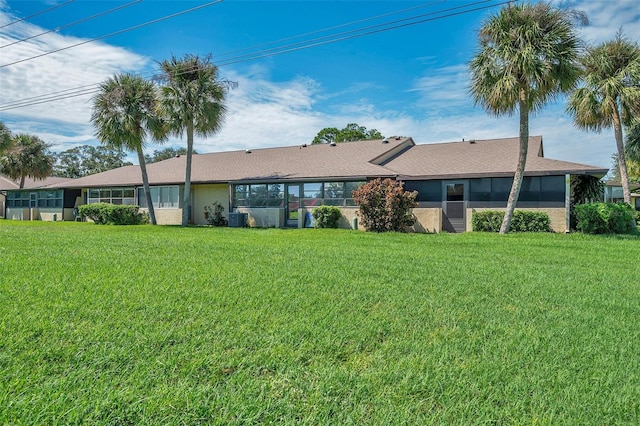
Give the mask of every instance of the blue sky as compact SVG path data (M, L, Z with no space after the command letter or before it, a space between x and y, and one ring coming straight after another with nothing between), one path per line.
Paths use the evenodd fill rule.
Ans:
M214 62L220 64L221 77L237 82L239 87L228 94L229 115L221 131L211 138L196 140L195 148L201 152L293 145L310 142L323 127L342 127L353 122L378 130L386 136L412 136L417 143L427 143L518 136L518 124L515 117L492 117L474 105L467 91L469 62L476 48L476 32L485 18L499 11L499 0L393 1L260 1L226 0L191 12L90 43L84 42L208 3L207 1L143 0L106 15L67 28L56 28L132 2L126 1L63 0L48 1L0 0L0 26L58 5L63 6L0 29L0 119L13 131L37 134L58 152L83 144L97 144L89 119L91 94L63 99L53 94L54 101L8 109L15 101L42 100L44 95L91 86L118 72L153 74L159 61L175 55L212 53ZM531 119L531 134L543 135L546 157L609 167L615 146L611 129L599 134L577 130L564 112L565 100L560 97ZM578 31L587 43L596 43L612 38L621 27L628 39L640 40L640 7L637 0L557 0L556 5L586 11L591 23ZM248 60L240 56L296 43L308 44L334 38L340 33L345 37L399 25L403 27L266 57ZM80 43L85 44L11 65L7 64ZM173 138L167 145L180 147L183 141ZM10 43L34 36L31 40L4 47ZM149 152L162 147L150 143Z

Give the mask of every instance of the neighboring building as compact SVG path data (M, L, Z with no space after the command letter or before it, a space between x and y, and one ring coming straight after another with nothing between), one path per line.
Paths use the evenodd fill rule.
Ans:
M624 202L624 197L621 182L609 181L605 183L604 202ZM630 183L631 197L631 203L635 208L636 210L640 211L640 184L634 183Z
M306 145L193 155L191 223L205 224L204 207L216 201L222 204L227 212L247 213L250 226L269 227L307 227L308 212L322 204L339 206L343 212L342 227L352 227L357 209L352 198L352 191L367 180L386 177L404 181L406 190L418 190L418 207L412 210L417 219L414 230L418 232L459 232L471 230L471 214L473 210L505 209L518 157L519 138L470 141L417 145L408 137L392 137L387 139L320 145ZM554 231L563 232L568 230L570 175L587 175L603 177L608 169L543 158L542 137L530 137L525 176L517 208L544 211L549 213ZM75 194L79 203L107 202L117 204L138 204L145 207L139 166L125 166L109 171L48 186ZM186 157L182 156L147 165L157 219L159 224L177 224L181 222ZM13 208L7 206L7 217L13 216Z
M4 176L0 176L0 204L2 204L2 217L15 220L43 220L47 221L64 220L73 220L73 210L79 201L80 191L66 188L60 186L52 187L54 185L60 185L71 180L67 178L49 177L43 180L37 180L26 178L22 190L19 183Z

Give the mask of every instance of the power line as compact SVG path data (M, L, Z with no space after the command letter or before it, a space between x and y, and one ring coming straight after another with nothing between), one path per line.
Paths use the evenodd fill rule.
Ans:
M25 38L18 40L2 46L0 46L0 49L33 39L49 33L56 32L61 30L96 18L102 16L112 13L116 11L133 5L138 3L143 0L134 0L134 1L99 13L67 24L62 25L50 30Z
M419 15L406 19L398 20L333 35L331 39L326 36L308 40L306 46L300 42L248 54L232 57L215 65L219 67L278 55L290 52L374 34L455 16L476 11L483 10L510 3L513 0L506 0L501 2L465 10L458 9L485 3L493 0L483 0L463 6L457 6L426 14ZM98 92L101 83L97 83L23 99L5 104L0 106L0 111L8 110L70 98L84 96ZM427 18L412 22L404 22L404 21L432 15L441 13L443 15ZM259 45L273 44L283 40L289 40L299 36L294 36ZM367 32L352 35L353 32L367 30ZM378 27L388 25L392 23L397 25L385 28ZM247 48L238 51L246 51L253 48ZM313 33L321 32L321 29Z
M65 2L48 8L28 16L8 23L4 25L0 26L0 30L1 29L14 24L25 21L36 16L40 15L61 7L66 5L75 1L76 0L69 0Z
M0 65L0 68L3 68L20 63L35 59L55 53L100 40L127 32L133 30L152 24L159 22L178 16L197 10L222 2L224 0L215 0L210 2L188 9L140 24L121 30L91 39L62 48L47 52L27 58L22 59L8 64Z

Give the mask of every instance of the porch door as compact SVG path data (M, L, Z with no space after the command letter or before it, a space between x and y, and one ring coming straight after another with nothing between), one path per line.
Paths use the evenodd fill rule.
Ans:
M445 196L445 200L443 208L443 228L449 232L455 232L457 233L466 231L466 210L467 188L467 181L443 181Z
M300 204L301 184L287 184L286 187L286 221L287 227L298 227L298 219Z
M33 193L30 193L29 207L31 208L35 208L37 207L38 195L36 192L31 192Z

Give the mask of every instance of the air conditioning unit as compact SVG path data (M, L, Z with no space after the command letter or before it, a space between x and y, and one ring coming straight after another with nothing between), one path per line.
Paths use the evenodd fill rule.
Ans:
M248 218L248 214L246 213L229 213L228 216L228 226L231 227L246 227L247 220Z

